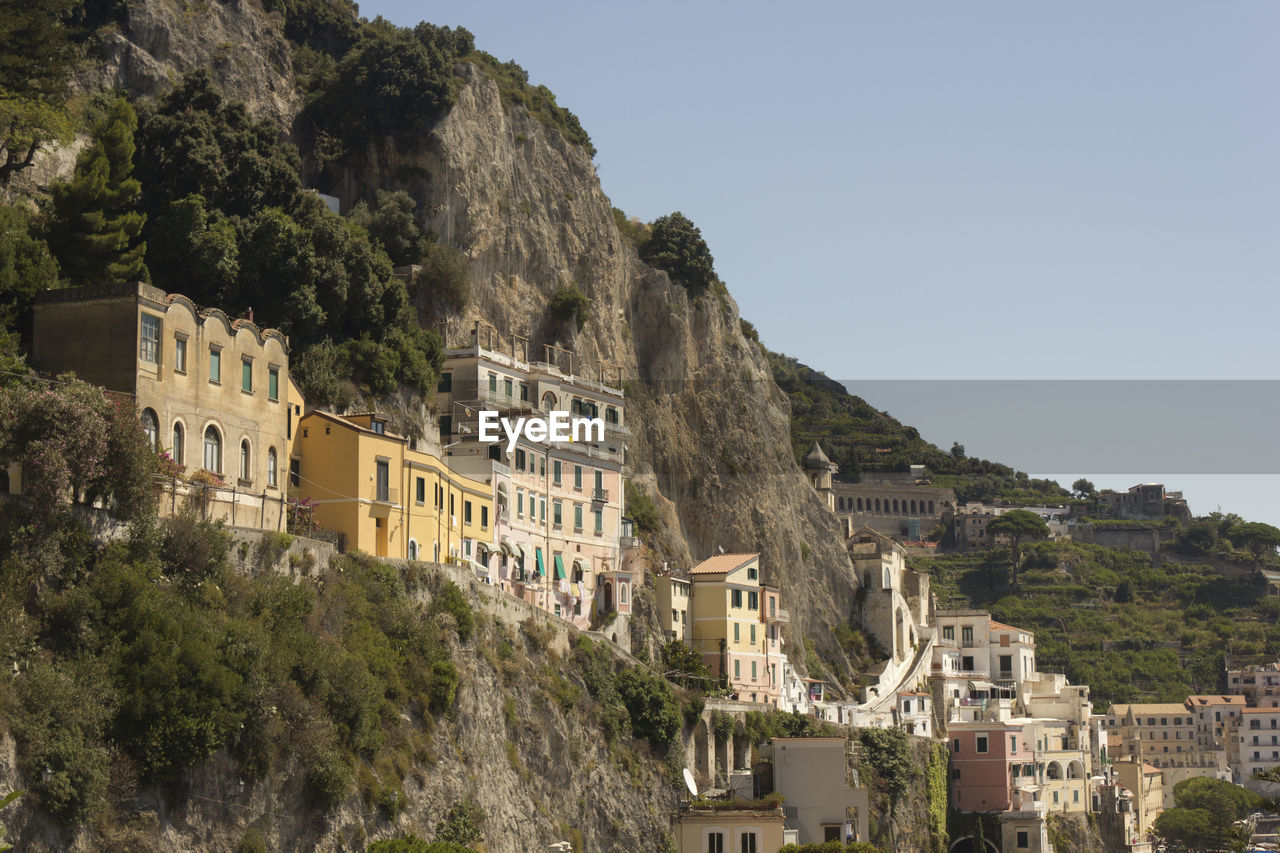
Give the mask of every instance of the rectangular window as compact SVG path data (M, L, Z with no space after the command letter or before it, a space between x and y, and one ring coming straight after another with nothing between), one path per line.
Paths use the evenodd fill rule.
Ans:
M376 500L386 503L389 499L389 462L386 460L376 460Z
M294 487L300 487L300 459L290 459L290 485Z
M472 524L472 502L468 500L469 501L464 501L464 524Z
M416 478L415 500L417 505L425 505L425 478L421 477Z
M1011 735L1010 740L1010 749L1011 753L1017 753L1017 737Z
M497 379L497 375L493 373L489 373L488 377L489 383L489 391L496 393L498 388Z
M488 506L482 504L481 509L481 529L487 529L489 525L488 513Z
M971 656L964 656L961 660L961 667L962 671L974 671L974 658Z
M750 580L758 580L758 569L753 566L747 569L747 578Z
M748 609L752 611L758 611L758 593L753 591L748 593Z
M175 339L175 361L174 368L176 372L185 374L187 371L187 339L178 335Z
M1029 848L1029 832L1020 829L1016 834L1016 846L1020 849L1025 849Z
M562 502L556 499L553 503L553 525L557 527L562 526Z
M952 741L952 752L955 754L959 754L961 750L960 747L960 740L956 739Z
M752 624L749 629L749 633L750 641L753 645L756 641L756 625Z
M543 457L539 457L540 469L540 476L546 477L546 456L541 456ZM532 469L532 459L531 461L531 471Z
M735 680L740 680L741 676L740 667L740 661L735 659L734 664L734 676Z
M562 462L559 460L554 460L552 464L552 474L553 484L560 485L562 481Z
M210 352L209 381L216 384L220 383L220 375L221 353L219 349L213 348Z
M988 753L988 738L984 735L976 736L976 753Z
M517 516L522 518L524 509L524 494L522 490L517 490Z
M161 324L160 318L152 315L145 314L141 315L141 329L139 357L142 362L158 365L160 360L160 346Z
M253 389L252 374L252 359L244 359L242 362L242 391L251 393Z
M752 660L751 665L751 679L753 682L757 680L757 662Z
M574 472L574 488L579 490L582 488L583 478L582 474L583 474L581 466L575 465Z
M967 646L972 646L973 640L973 628L970 626L962 627L962 642Z
M529 386L525 383L520 383L520 395L519 399L523 402L527 402L529 399Z
M517 449L515 454L516 462L516 468L522 471L525 467L526 452L522 449Z
M438 392L446 393L451 392L452 384L452 372L447 372L442 374L438 382L437 389Z
M545 523L546 517L546 502L545 498L539 498L539 511L540 521Z
M947 640L954 640L954 626L943 626L943 638Z
M574 530L582 530L583 522L583 508L581 504L575 504L574 511Z
M725 837L723 833L717 832L710 832L707 836L707 842L706 853L726 853L725 848Z
M598 509L593 511L594 517L594 529L596 533L603 533L603 511Z
M740 624L735 622L733 625L734 642L737 643L740 641Z
M733 590L731 594L731 605L735 608L742 608L742 590Z
M504 378L504 386L505 396L510 397L513 395L513 380L510 378Z
M279 369L275 367L270 367L268 375L268 399L272 401L278 401L279 397Z

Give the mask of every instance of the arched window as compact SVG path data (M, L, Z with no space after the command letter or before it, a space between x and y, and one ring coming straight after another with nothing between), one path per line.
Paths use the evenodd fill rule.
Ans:
M204 434L204 468L214 473L220 473L221 469L222 444L220 434L215 426L209 424Z
M145 408L141 414L141 425L147 440L148 445L153 451L157 449L158 445L158 421L156 413L151 408Z
M184 464L185 454L185 432L182 423L176 421L173 425L171 454L173 461L179 464Z
M625 583L619 583L619 604L623 606L628 605L629 593L629 585Z
M916 512L916 502L913 498L910 502L910 512L915 515Z
M856 510L860 513L863 509L862 498L858 497L856 500Z
M928 514L932 515L935 514L935 506L934 501L928 501Z
M551 392L548 392L543 395L542 402L542 407L544 411L551 411L556 409L557 403L557 399L555 394Z
M880 505L880 499L875 497L874 502L874 508L876 513L879 513L881 508Z
M414 539L410 539L408 543L408 559L413 560L418 560L418 544Z
M277 450L273 447L268 449L267 462L268 467L267 474L267 482L269 487L275 488L278 484L278 475L277 471L278 463Z
M899 512L898 501L897 499L893 499L892 504L892 510L895 515Z
M240 448L240 457L239 476L241 480L247 481L251 480L251 456L250 445L248 439L243 439Z

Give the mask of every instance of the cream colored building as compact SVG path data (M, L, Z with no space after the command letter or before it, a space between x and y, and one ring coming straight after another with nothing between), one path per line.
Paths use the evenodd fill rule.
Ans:
M851 783L846 739L839 737L817 737L813 738L774 738L771 742L774 790L783 795L787 829L799 829L799 844L852 840L862 842L869 841L870 817L868 791Z
M688 642L691 638L689 615L691 596L691 582L687 579L668 574L655 575L655 596L658 615L666 640L677 640Z
M144 431L155 450L167 453L189 475L201 469L214 476L206 487L171 483L161 498L161 512L173 511L186 498L198 500L209 517L223 518L234 525L272 529L284 528L284 501L296 424L303 408L300 394L289 380L288 339L276 330L260 328L249 319L233 319L215 307L202 309L183 296L140 283L121 286L71 288L39 294L34 310L32 366L47 373L73 372L83 380L133 396Z
M781 808L751 807L735 807L725 805L717 808L692 808L680 814L678 822L679 853L776 853L783 845L784 816Z

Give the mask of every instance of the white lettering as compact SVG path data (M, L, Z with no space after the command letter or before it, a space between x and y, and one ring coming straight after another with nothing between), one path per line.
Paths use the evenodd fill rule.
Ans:
M548 424L545 419L531 418L526 424L524 429L525 435L531 442L542 442L546 441L548 433Z
M525 423L525 418L522 417L517 419L513 429L511 421L506 418L501 418L501 423L508 439L507 444L507 453L510 454L513 452Z
M498 415L497 411L483 410L479 412L479 441L487 443L495 443L499 441L499 436L497 435L498 425Z
M569 423L569 418L568 413L562 410L553 410L550 414L549 425L550 423L550 439L554 442L561 442L569 439L568 431Z

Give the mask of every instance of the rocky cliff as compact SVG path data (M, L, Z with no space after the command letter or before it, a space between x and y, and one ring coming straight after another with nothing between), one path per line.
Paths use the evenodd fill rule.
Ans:
M414 153L385 148L368 151L360 185L405 188L416 194L436 234L470 258L472 298L455 328L468 330L476 319L492 323L500 334L527 336L536 354L544 343L559 343L575 351L577 372L621 378L629 396L627 418L634 434L628 448L635 482L658 499L672 535L667 538L674 559L688 565L723 549L727 551L761 551L767 579L779 585L794 616L790 640L808 636L832 659L840 657L829 628L850 618L855 583L834 518L825 510L790 455L788 400L774 383L762 350L742 335L736 303L723 289L694 299L664 273L645 266L618 230L588 154L523 112L503 105L496 85L473 65L461 64L456 71L462 78L457 104ZM591 298L591 318L581 331L550 318L545 307L557 285L576 280Z

